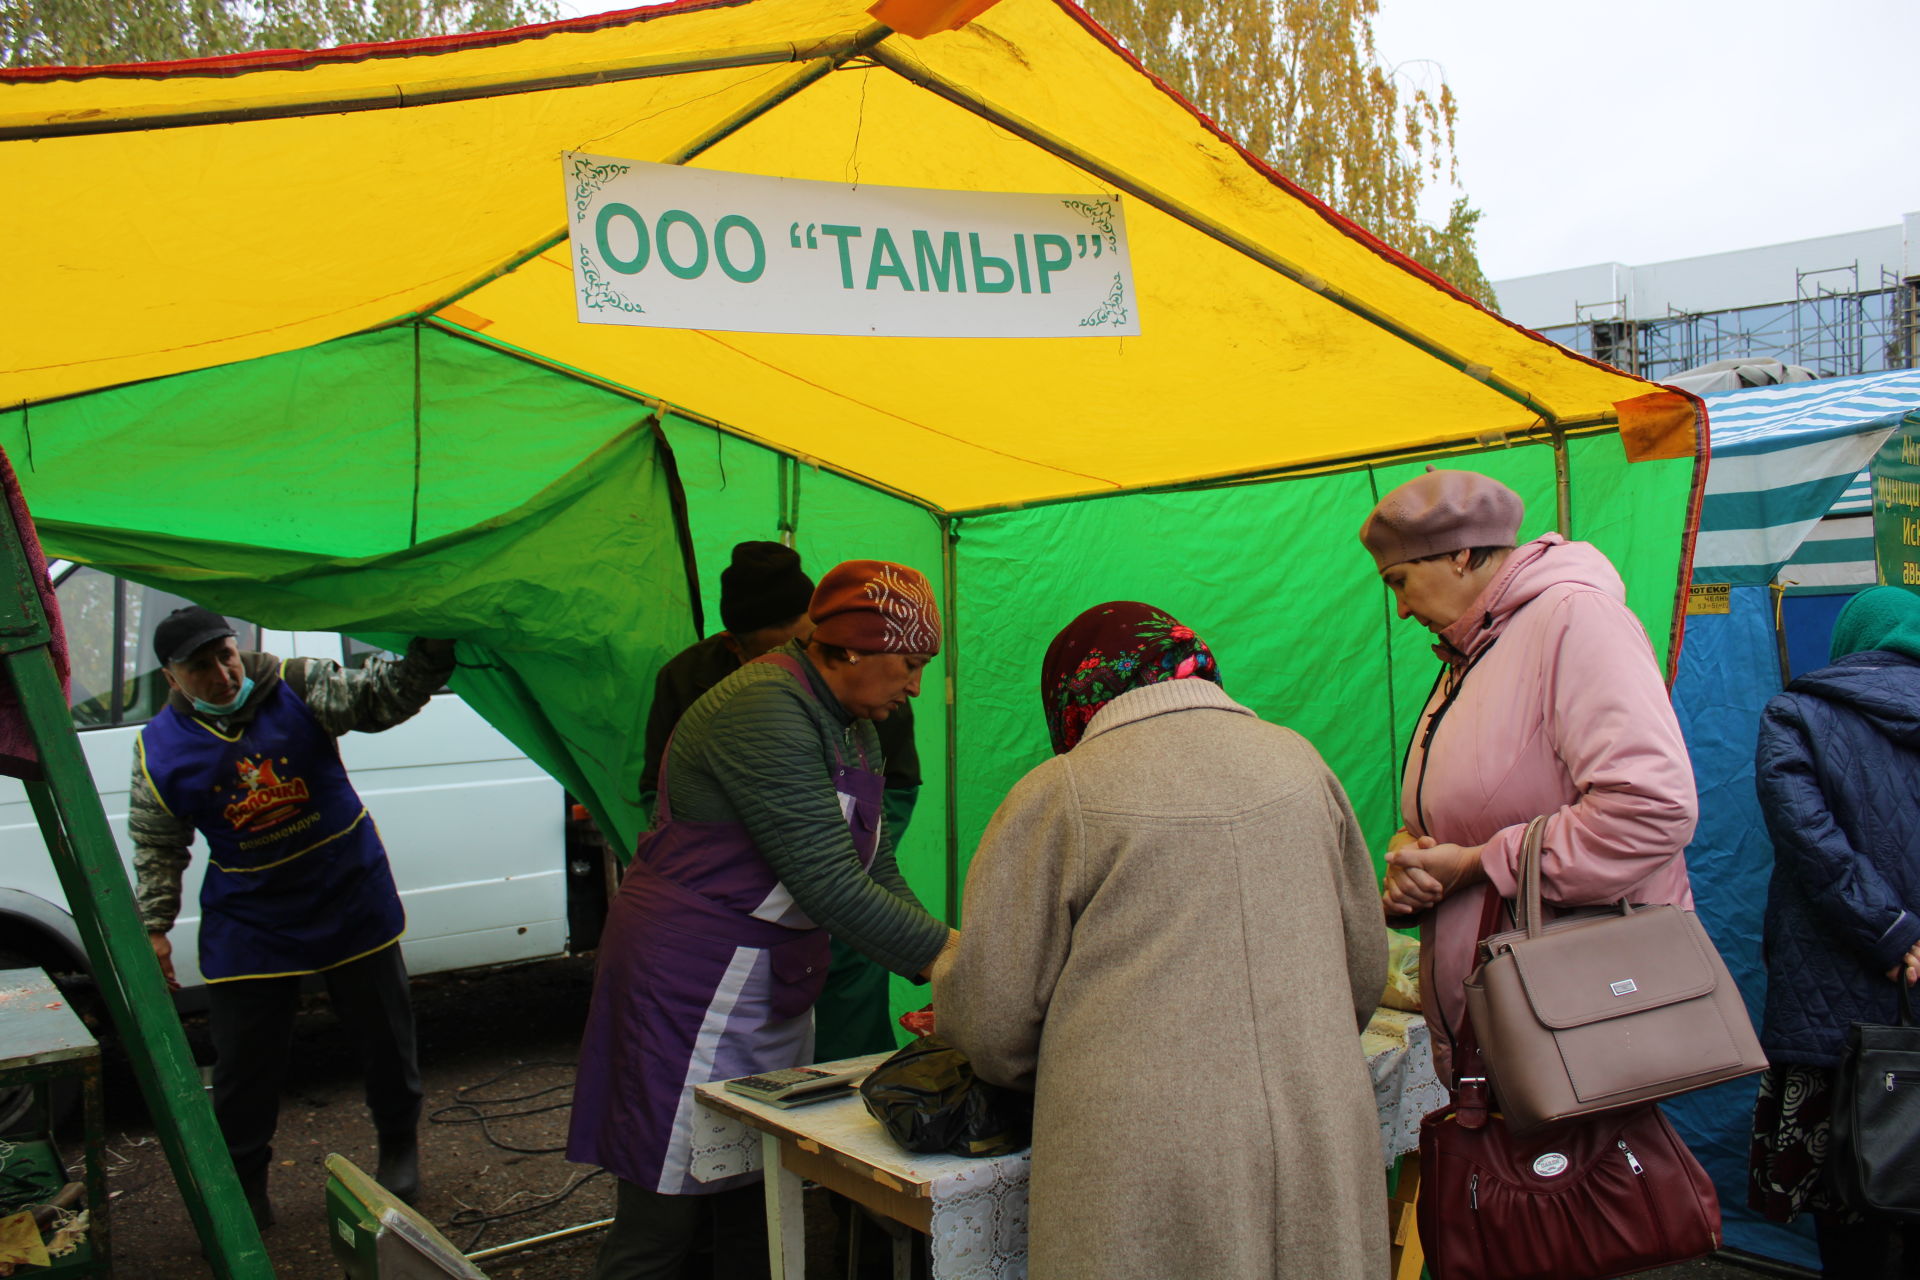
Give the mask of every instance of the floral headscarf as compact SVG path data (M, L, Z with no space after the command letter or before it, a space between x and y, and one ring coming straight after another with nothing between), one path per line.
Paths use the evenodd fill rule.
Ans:
M1115 601L1089 608L1061 631L1049 647L1042 664L1041 697L1055 754L1071 751L1099 710L1119 695L1142 686L1174 679L1199 677L1220 683L1219 668L1209 648L1193 631L1159 609L1139 602Z

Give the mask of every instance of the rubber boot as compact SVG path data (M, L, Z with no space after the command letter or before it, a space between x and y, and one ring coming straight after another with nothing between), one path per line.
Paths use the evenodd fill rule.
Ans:
M267 1172L263 1169L256 1177L241 1178L241 1188L257 1228L262 1231L274 1225L276 1219L267 1188Z
M420 1182L417 1133L409 1132L403 1135L379 1138L378 1161L375 1180L395 1196L411 1206L416 1203L420 1193Z

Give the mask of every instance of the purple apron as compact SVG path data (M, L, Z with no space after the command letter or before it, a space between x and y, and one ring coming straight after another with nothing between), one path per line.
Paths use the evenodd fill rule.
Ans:
M812 1008L826 981L830 955L829 935L804 914L739 823L683 821L672 817L667 766L662 762L656 826L642 837L608 914L598 952L593 995L582 1044L567 1151L569 1161L603 1166L628 1182L666 1194L711 1194L758 1178L756 1173L706 1183L693 1180L689 1169L695 1084L805 1064L812 1053ZM884 777L868 766L863 747L857 768L835 753L834 785L861 865L870 868L879 845ZM783 667L810 699L815 696L798 661L782 653L754 660Z

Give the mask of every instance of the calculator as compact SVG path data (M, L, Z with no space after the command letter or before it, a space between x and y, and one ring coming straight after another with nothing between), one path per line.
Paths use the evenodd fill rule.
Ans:
M834 1072L808 1066L770 1071L726 1081L723 1087L728 1091L779 1108L789 1108L843 1096L859 1078L866 1074L866 1068Z

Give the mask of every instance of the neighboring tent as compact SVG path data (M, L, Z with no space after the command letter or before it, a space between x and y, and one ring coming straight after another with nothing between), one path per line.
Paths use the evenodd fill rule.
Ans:
M964 857L1005 789L1047 749L1034 691L1041 647L1075 611L1107 597L1148 597L1213 640L1231 692L1314 740L1342 775L1377 849L1396 820L1395 782L1407 731L1433 674L1427 636L1395 619L1354 534L1376 496L1441 457L1505 478L1528 502L1527 537L1560 523L1614 557L1663 662L1672 652L1702 427L1694 402L1572 354L1480 308L1262 166L1156 81L1065 0L1006 0L963 29L912 42L871 21L853 0L675 4L494 34L140 67L0 72L0 232L10 304L0 312L0 442L15 459L49 551L164 584L281 627L454 634L473 643L455 687L594 807L624 843L636 834L639 727L656 665L695 634L673 517L680 497L708 592L734 538L791 535L816 573L845 555L889 556L930 572L951 624L945 671L919 709L929 787L902 863L929 905L952 914ZM1123 192L1143 335L1030 341L834 338L600 327L576 323L559 158L568 149L799 178L975 190Z
M1742 357L1714 362L1688 369L1664 379L1662 384L1703 396L1708 393L1815 380L1816 375L1805 367L1787 364L1768 358Z
M1886 437L1920 405L1920 369L1707 395L1713 453L1700 520L1693 574L1695 584L1724 586L1727 612L1690 616L1673 699L1691 751L1702 814L1688 857L1698 911L1760 1023L1766 981L1760 936L1773 850L1754 792L1754 758L1761 710L1783 687L1783 631L1805 624L1812 656L1793 667L1824 666L1832 616L1851 592L1875 584L1870 504L1861 475ZM1669 1103L1676 1123L1718 1185L1730 1245L1816 1266L1808 1222L1791 1231L1765 1222L1746 1209L1746 1174L1754 1082L1748 1079Z

